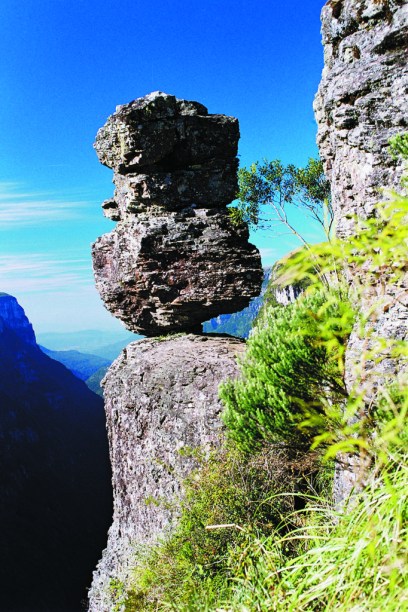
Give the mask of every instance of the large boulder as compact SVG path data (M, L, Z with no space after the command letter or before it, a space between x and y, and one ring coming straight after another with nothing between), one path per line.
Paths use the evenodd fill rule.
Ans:
M263 275L259 252L249 241L247 226L232 224L226 207L236 195L238 161L236 157L239 134L238 120L222 115L210 115L203 105L158 92L153 93L119 107L97 134L95 148L101 162L114 169L115 195L102 204L106 217L119 222L112 232L99 238L93 246L93 257L96 285L107 308L131 330L149 336L183 331L200 332L202 323L212 317L242 310L260 291Z
M222 427L219 415L222 409L218 394L219 383L226 378L236 376L238 372L235 357L243 352L245 345L242 340L209 336L181 335L167 339L147 339L130 344L113 364L103 382L114 490L114 514L106 549L95 573L90 594L90 612L109 612L114 609L114 590L111 585L126 584L136 561L136 554L139 547L152 542L171 528L175 517L170 504L181 492L181 481L195 467L194 448L206 452L220 444L222 437Z
M248 242L248 231L246 227L234 227L226 210L197 209L150 218L146 216L135 223L119 223L113 231L99 238L93 246L93 256L96 285L108 309L125 324L129 330L150 336L182 331L201 332L201 323L215 316L240 310L247 306L251 298L258 293L263 275L257 249Z

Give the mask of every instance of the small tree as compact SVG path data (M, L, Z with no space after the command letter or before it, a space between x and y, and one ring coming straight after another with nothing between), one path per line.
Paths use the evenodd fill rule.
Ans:
M306 247L310 247L307 241L291 222L288 216L288 207L293 206L303 210L307 215L322 227L329 240L333 224L333 213L331 201L330 185L323 172L322 162L318 159L310 158L305 168L297 168L292 164L285 166L278 160L256 162L249 167L240 169L238 174L239 182L238 203L236 207L231 209L232 218L238 221L246 221L252 227L264 227L276 224L284 224Z

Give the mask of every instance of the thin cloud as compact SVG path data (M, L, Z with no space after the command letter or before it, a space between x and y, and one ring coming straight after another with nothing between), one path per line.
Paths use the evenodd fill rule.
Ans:
M42 254L31 253L15 255L0 255L0 290L9 293L46 293L58 291L71 291L76 288L80 290L92 283L92 274L90 261L80 258L64 259L52 258Z
M0 182L0 230L7 230L17 225L17 227L50 224L71 219L82 218L89 207L90 203L86 201L78 201L62 200L51 195L53 194L30 193L23 190L18 184L14 183Z
M263 263L273 262L277 259L278 253L276 249L272 248L261 248L259 249Z

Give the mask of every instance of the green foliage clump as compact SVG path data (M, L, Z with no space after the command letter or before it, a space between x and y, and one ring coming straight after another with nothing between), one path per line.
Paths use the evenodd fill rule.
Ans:
M264 538L273 533L278 534L288 528L288 517L294 508L294 492L296 488L295 465L304 475L316 471L314 454L310 454L295 461L291 460L284 447L271 445L249 458L230 446L216 451L186 480L184 497L176 502L181 508L178 523L173 533L154 546L139 554L135 561L133 578L127 590L126 610L207 610L231 589L231 559L237 559L253 539Z
M228 381L220 387L220 396L226 408L223 418L230 436L241 449L248 451L258 448L265 441L283 440L298 446L309 447L320 426L327 427L327 415L333 412L333 406L347 396L343 378L343 358L345 342L351 330L353 322L353 310L343 295L321 291L308 295L307 293L292 304L285 306L266 307L258 320L256 329L248 341L247 350L241 362L241 378Z
M288 213L288 207L295 207L300 209L308 216L325 230L326 235L330 235L333 219L330 185L324 174L321 160L310 158L306 168L298 168L292 164L284 166L280 160L257 162L253 164L248 168L240 168L238 175L239 184L238 199L238 204L230 209L233 221L237 223L243 221L254 227L265 225L272 228L275 224L284 225L305 244L307 244L301 234L291 222Z
M283 610L298 612L318 610L346 612L362 610L396 612L408 609L408 500L406 494L408 483L408 456L400 452L381 473L372 477L365 489L344 514L338 515L330 508L319 502L309 508L305 523L302 527L281 538L274 536L260 542L253 540L248 550L248 558L243 552L234 569L236 580L232 595L217 604L224 609L238 611L254 610L258 611ZM294 541L303 543L304 549L299 555L289 559L284 553L285 547Z

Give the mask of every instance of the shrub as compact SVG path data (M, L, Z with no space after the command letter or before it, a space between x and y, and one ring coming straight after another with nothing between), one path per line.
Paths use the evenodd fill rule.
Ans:
M240 364L241 374L240 379L227 381L220 389L220 395L226 407L223 418L230 436L242 450L249 451L260 447L264 441L286 441L297 447L309 448L314 435L319 431L319 421L327 426L326 416L333 411L333 406L346 396L342 360L345 341L352 328L353 313L349 304L341 295L320 291L305 295L289 306L265 308L257 323L257 328L249 339L246 353Z
M203 461L199 471L194 472L185 483L185 494L176 504L182 507L178 524L173 533L137 556L132 580L127 589L126 610L207 610L230 591L233 576L231 572L231 559L239 558L241 551L245 551L252 538L263 539L273 532L282 534L290 528L288 518L293 512L298 473L302 473L303 480L316 471L316 456L312 454L296 458L288 457L287 450L280 445L270 445L248 458L232 447L224 448L213 453L208 461ZM295 554L292 546L287 554Z

